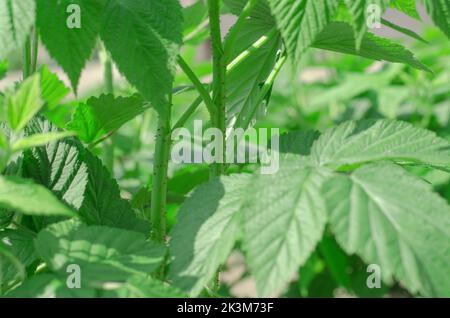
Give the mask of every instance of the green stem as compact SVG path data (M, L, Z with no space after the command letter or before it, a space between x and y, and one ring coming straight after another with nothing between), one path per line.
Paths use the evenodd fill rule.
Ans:
M23 78L24 80L30 76L31 74L31 41L29 36L28 36L25 43L24 47L23 56Z
M32 73L33 73L37 71L38 54L39 46L39 33L35 27L33 30L33 47L32 70L31 68Z
M104 88L106 93L110 94L114 94L113 79L113 67L112 60L109 54L103 46L100 56L102 62L104 74ZM112 174L114 171L114 151L115 153L114 144L114 139L111 132L110 138L104 140L103 147L103 160L105 165Z
M222 133L223 138L222 143L223 147L220 150L219 156L225 161L226 147L225 139L226 127L225 109L226 97L225 93L226 67L226 63L222 41L220 26L220 9L219 0L208 0L208 6L210 25L210 32L212 44L213 66L213 81L212 85L213 91L213 100L216 106L214 116L212 116L212 121L213 127L218 128ZM211 177L220 176L224 171L225 163L215 163L211 165Z
M168 165L170 153L171 139L171 122L170 122L172 103L172 95L170 95L168 106L164 115L160 113L158 120L158 125L156 137L152 184L150 218L152 225L152 238L164 244L166 235L166 208L167 186L167 181Z
M212 116L215 112L215 108L216 108L213 101L210 96L207 90L186 62L181 56L178 56L178 64L183 71L188 77L199 93L208 109L208 110Z

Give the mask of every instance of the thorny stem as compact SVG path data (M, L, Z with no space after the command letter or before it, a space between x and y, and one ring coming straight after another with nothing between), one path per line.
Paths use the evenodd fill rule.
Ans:
M221 158L225 161L226 148L225 137L226 129L225 106L226 99L225 90L226 68L226 63L222 41L220 26L220 9L219 0L208 0L208 6L210 26L210 32L212 44L213 66L213 81L212 85L213 91L213 100L216 106L215 112L211 119L213 127L218 128L222 133L223 138L222 142L222 146L218 155ZM219 176L223 174L225 165L222 163L215 163L211 165L211 177Z
M156 139L153 172L150 215L149 218L152 224L152 237L157 241L163 243L165 242L166 230L166 217L165 213L166 208L167 186L167 181L168 165L170 153L171 139L171 121L172 95L170 93L168 105L164 114L160 114L158 120L158 126L156 135Z

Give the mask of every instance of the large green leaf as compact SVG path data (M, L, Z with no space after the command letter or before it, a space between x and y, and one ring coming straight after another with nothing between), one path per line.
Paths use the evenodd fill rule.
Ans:
M234 125L239 128L244 125L240 122L236 122L236 120L243 121L250 116L254 116L254 108L260 112L265 110L263 105L255 105L258 101L261 91L262 86L267 79L273 68L277 58L277 54L281 47L281 38L278 33L265 40L264 44L260 45L253 44L264 36L268 36L275 26L268 25L266 21L254 18L248 18L243 24L234 44L233 50L230 54L230 62L240 54L245 51L251 52L249 56L230 70L227 74L226 88L227 100L226 110L228 125Z
M325 28L329 23L337 11L338 5L338 1L332 0L310 1L306 0L268 0L270 6L277 23L279 29L284 39L288 52L293 60L298 62L303 52L315 42L316 38Z
M0 0L0 60L7 57L12 51L21 49L23 44L33 25L35 20L35 4L34 0Z
M110 0L107 5L101 32L102 40L116 63L118 68L126 77L158 111L163 112L167 103L166 96L170 93L174 76L177 55L182 41L182 11L178 0Z
M23 171L25 176L32 178L52 191L59 198L75 209L85 222L90 224L103 225L132 230L140 231L146 233L150 230L146 221L137 218L128 201L121 198L118 184L111 176L100 160L83 147L79 141L73 138L67 138L24 152ZM60 131L46 120L34 120L27 129L27 133L31 134L55 132ZM55 220L47 220L44 225L54 221Z
M373 5L377 6L380 10L380 14L384 12L388 7L391 0L345 0L345 3L351 15L353 24L355 31L356 47L359 51L364 35L367 30L367 11L369 5Z
M251 11L249 16L253 18L259 19L266 22L269 27L275 24L275 21L271 13L269 5L267 0L258 0L254 7ZM240 15L242 11L245 7L249 0L224 0L225 5L229 8L232 13L238 16Z
M178 220L173 230L170 245L170 251L173 258L170 268L169 277L175 285L184 290L189 291L191 295L197 295L207 283L211 280L220 264L224 262L231 251L240 232L241 215L239 214L244 194L249 183L250 175L235 175L228 177L223 177L204 184L195 189L192 194L183 204L178 214Z
M42 41L51 55L61 66L67 74L71 82L74 91L76 91L81 73L92 53L95 46L101 23L103 9L105 4L105 0L61 0L57 1L37 0L37 23ZM78 12L80 20L80 27L72 25L74 17ZM80 11L67 11L71 8L73 8L78 5Z
M450 39L450 2L447 0L423 0L427 13L428 12L436 26L438 26Z
M349 176L337 176L327 183L324 188L331 226L339 244L350 254L357 253L367 264L376 264L380 266L382 278L387 283L392 283L392 276L413 293L419 292L426 296L450 296L450 277L447 272L450 266L450 207L445 200L433 192L431 185L411 175L396 165L388 163L377 163L361 167Z
M146 110L146 104L139 96L121 97L115 97L112 95L102 95L99 97L93 97L87 100L87 102L79 104L70 122L68 123L67 128L77 133L78 137L86 143L91 143L106 135L115 131L128 121L132 119Z
M94 289L82 288L67 288L66 281L53 274L42 274L40 275L34 276L24 281L21 285L10 292L5 296L8 298L91 298L96 297L97 293Z
M143 234L135 232L101 226L88 226L69 221L56 223L41 231L38 235L35 243L37 251L50 268L63 276L67 278L67 266L74 263L80 267L82 276L81 283L82 287L102 287L111 282L124 282L132 275L138 275L144 278L155 270L164 259L165 249L162 245L148 241Z
M0 208L10 209L28 215L55 216L75 216L76 214L64 204L57 199L49 190L42 186L34 183L29 180L11 176L0 176Z
M185 298L188 296L176 288L160 281L150 277L144 278L137 276L129 278L119 289L112 291L115 295L121 298Z
M388 160L404 163L420 163L437 166L450 167L450 143L430 131L415 127L409 123L391 120L381 120L375 121L367 120L359 122L347 122L324 132L314 144L311 153L318 164L336 168L360 164L373 161Z
M351 26L345 23L339 22L335 22L328 25L316 38L311 47L337 52L354 55L376 60L382 60L397 63L402 63L421 70L430 71L426 66L416 59L412 53L401 45L386 39L378 37L370 33L365 33L358 51L355 45L355 37Z
M23 82L15 93L7 99L7 104L8 120L9 126L15 131L21 131L25 126L40 109L44 105L40 97L40 75L36 74Z
M296 271L308 258L321 238L326 221L326 212L323 200L320 194L321 187L328 174L327 170L318 169L310 166L306 161L296 158L282 162L278 173L271 175L255 175L251 182L252 192L244 194L246 198L242 208L244 215L244 233L243 244L249 268L256 281L257 292L261 296L270 296L280 291L288 282Z
M15 230L7 229L0 232L0 241L7 246L10 251L23 266L26 267L32 264L37 258L37 254L35 253L34 242L34 236L30 233L23 230ZM3 262L1 261L4 257L0 255L1 266L0 270L1 282L5 283L13 279L18 275L17 270L15 265L10 262Z

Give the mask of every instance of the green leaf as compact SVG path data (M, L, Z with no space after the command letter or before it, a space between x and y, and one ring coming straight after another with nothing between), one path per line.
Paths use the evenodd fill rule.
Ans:
M10 126L14 131L21 131L25 126L40 109L43 105L40 95L40 77L38 73L23 82L15 93L7 99L8 122Z
M45 101L48 108L51 109L57 106L59 102L69 94L70 89L66 87L64 83L59 79L57 75L51 72L45 64L40 70L41 78L41 98Z
M99 31L105 2L101 0L94 1L90 0L61 0L57 1L37 0L37 25L43 42L50 54L59 64L67 74L76 93L80 76L83 69L90 57L94 49ZM78 5L79 10L68 10L73 8ZM75 23L78 18L81 24L79 26Z
M26 137L20 139L12 145L12 150L15 152L27 149L36 147L43 146L51 142L71 136L75 134L72 132L50 132L48 133L36 134Z
M86 103L79 104L71 120L66 127L70 130L75 131L80 139L87 143L91 143L95 142L100 138L117 130L125 123L142 113L147 109L145 102L138 95L127 97L115 97L112 94L89 98Z
M356 165L372 161L389 160L401 163L421 163L441 167L448 167L450 163L450 144L444 139L439 137L433 132L419 128L405 122L390 120L366 120L359 122L350 121L328 130L320 136L313 146L311 153L316 162L320 165L327 165L334 168Z
M391 0L390 7L391 7L410 16L418 20L420 19L420 17L417 11L416 6L416 0Z
M34 237L32 234L22 230L16 230L6 229L0 232L0 242L7 246L11 253L24 267L30 266L33 262L37 260L37 254L35 253L34 242ZM10 261L5 264L3 263L1 267L2 274L2 281L7 282L13 279L17 276L17 268Z
M130 278L118 289L113 292L120 298L185 298L188 296L176 288L165 283L150 277L145 278L136 276Z
M369 33L365 33L359 51L355 46L355 39L353 31L350 25L340 22L333 22L318 35L312 47L321 49L331 51L359 56L375 60L382 60L395 63L402 63L424 71L431 72L428 68L415 58L413 54L402 46L387 39L381 38Z
M314 130L309 130L305 131L299 130L300 131L295 131L284 133L276 137L279 138L279 152L282 153L299 154L297 155L309 156L311 148L314 142L320 135L320 133Z
M293 61L298 62L303 52L315 42L316 38L325 28L330 22L333 17L336 13L338 8L338 1L332 0L315 1L299 0L268 0L270 6L277 23L279 29L284 39L287 50Z
M206 5L203 1L196 1L195 3L187 7L183 7L183 16L184 20L183 29L183 38L184 44L197 45L206 39L208 35L208 30L205 24L205 21L208 21L208 9Z
M389 284L395 278L412 293L419 292L426 296L448 296L450 292L450 278L447 271L450 266L450 251L448 243L450 239L450 207L445 200L433 192L431 185L411 175L396 165L388 163L380 163L363 166L349 176L337 176L325 185L324 190L332 230L339 244L350 254L356 253L368 264L376 264L380 266L383 281Z
M34 23L35 19L35 4L34 0L0 0L0 60L7 57L9 53L22 47Z
M0 61L0 80L4 78L8 70L8 61L6 60L2 61ZM0 103L1 105L1 101Z
M137 218L128 201L121 198L118 184L111 176L100 160L83 147L80 142L73 138L66 138L29 151L24 153L23 167L24 175L33 179L50 189L59 198L75 209L87 224L103 225L148 233L150 225L144 220ZM37 134L59 132L59 130L47 121L35 120L27 129L27 134ZM47 224L55 220L48 220Z
M246 51L250 52L250 55L241 62L227 72L226 90L227 100L226 113L229 126L241 127L241 123L235 121L244 120L248 116L253 116L253 110L258 109L260 114L265 112L264 105L255 105L258 101L262 87L272 70L277 60L277 54L281 47L281 37L277 32L273 33L274 27L269 25L263 20L252 18L248 18L244 22L233 46L233 50L230 54L230 62L234 60L237 56ZM256 43L264 36L269 36L262 45ZM270 36L271 32L275 35Z
M242 208L244 216L244 229L243 246L246 253L246 259L250 270L255 279L258 294L265 297L273 295L286 285L298 268L307 260L319 241L321 240L326 220L326 212L323 200L320 194L321 187L328 174L327 170L319 169L309 166L306 160L295 158L280 163L280 170L274 175L255 175L251 183L252 193L245 193L245 201Z
M427 12L431 17L435 25L439 27L443 32L445 34L450 38L450 2L447 0L422 0Z
M275 25L275 21L273 16L272 16L268 2L265 0L258 0L255 6L250 13L250 17L264 21L268 26ZM248 1L249 0L224 0L225 5L229 8L232 13L239 16L244 8Z
M373 5L378 6L381 15L389 6L391 0L345 0L346 5L352 18L352 22L354 27L356 44L356 49L359 50L365 34L367 30L368 8L369 5Z
M239 214L242 202L244 190L248 185L250 175L234 175L229 177L223 177L201 185L195 189L191 195L183 204L178 214L178 220L172 232L170 244L170 252L173 257L173 261L170 266L169 277L177 287L189 292L194 296L198 295L203 288L213 277L218 267L226 260L240 233L241 214Z
M76 214L70 209L56 198L51 192L44 187L28 180L10 176L9 177L3 176L0 179L0 207L17 211L24 214L31 215L54 216L75 216Z
M66 282L64 280L53 274L43 274L34 276L24 281L21 285L10 292L5 296L8 298L91 298L96 297L97 293L94 289L79 288L68 288Z
M110 0L105 10L101 33L102 40L116 63L119 70L159 112L163 113L167 104L166 95L171 93L176 64L176 60L182 40L182 11L178 0Z
M41 231L38 235L35 243L37 251L51 269L66 277L67 265L74 264L79 266L82 272L81 287L104 287L106 283L119 282L124 282L132 275L139 275L141 279L152 273L157 268L164 258L166 248L154 242L147 241L143 234L135 232L101 226L88 226L69 222L56 223Z

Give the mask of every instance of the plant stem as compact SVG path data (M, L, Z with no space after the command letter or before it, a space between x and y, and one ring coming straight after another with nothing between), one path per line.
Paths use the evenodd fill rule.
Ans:
M109 54L103 46L100 56L102 62L104 74L104 88L106 93L110 94L114 94L113 79L113 73L112 60ZM110 138L104 139L103 148L103 160L105 165L112 175L114 171L114 139L111 132Z
M214 103L209 94L208 91L201 82L186 62L181 56L178 56L178 64L183 71L189 78L190 80L197 90L205 103L211 115L215 113L215 107Z
M23 81L31 75L31 41L29 36L28 36L25 43L23 51Z
M225 139L226 127L225 108L226 98L225 91L226 69L226 63L221 35L220 24L220 9L219 0L208 0L208 6L210 26L210 32L212 44L213 66L213 81L212 85L213 91L213 100L216 106L215 112L211 119L213 127L218 128L222 133L223 138L222 142L222 146L219 150L219 155L222 159L223 162L225 161L226 147ZM224 171L224 163L212 163L211 168L211 177L220 176Z
M177 122L172 128L172 132L176 129L181 128L186 122L193 113L197 110L198 106L202 103L203 99L200 95L188 108L185 112L180 118Z
M36 72L37 70L38 55L39 45L39 33L35 27L33 30L33 51L32 56L33 54L32 61L32 65L31 69L32 73Z
M168 106L165 114L159 114L155 148L151 199L150 218L152 225L152 238L164 244L166 233L166 215L167 179L169 156L170 156L171 136L171 120L170 122L172 103L172 96L170 93Z

